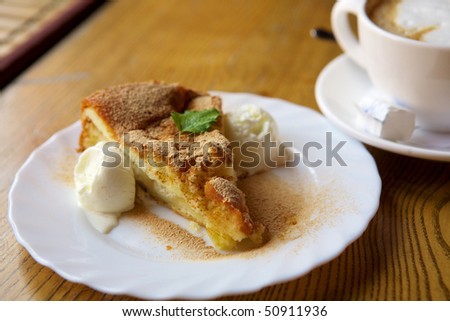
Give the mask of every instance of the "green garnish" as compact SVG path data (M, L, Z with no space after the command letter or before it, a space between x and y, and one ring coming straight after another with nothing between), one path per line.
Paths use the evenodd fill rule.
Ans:
M177 127L181 132L203 133L209 130L211 126L215 123L220 115L220 112L216 108L198 111L185 111L184 113L172 112L171 116Z

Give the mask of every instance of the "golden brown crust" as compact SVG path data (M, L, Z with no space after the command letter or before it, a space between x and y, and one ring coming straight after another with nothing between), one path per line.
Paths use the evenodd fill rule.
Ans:
M249 213L248 207L246 206L244 193L240 190L231 182L221 177L214 177L206 183L204 189L206 198L219 202L227 206L234 214L238 216L236 222L242 222L238 228L245 234L250 235L253 233L253 225Z
M188 102L201 94L184 88L176 84L167 84L156 81L148 82L124 84L97 91L83 100L81 109L92 108L104 122L113 128L115 132L118 136L123 134L132 130L143 129L153 126L158 122L170 116L171 111L183 112L187 107Z
M208 94L187 89L176 84L168 84L157 81L152 82L124 84L97 91L83 100L82 105L82 120L83 130L80 137L80 152L92 144L87 138L90 119L86 115L87 110L93 111L100 119L111 137L115 140L137 148L143 158L151 157L159 162L164 162L182 172L187 171L190 167L195 166L205 169L217 167L223 164L231 167L232 157L232 152L228 147L229 141L219 132L222 128L220 118L208 133L196 134L180 134L170 115L172 111L181 112L188 110L201 110L215 108L221 112L221 99ZM165 146L160 142L171 142Z
M214 177L205 184L205 196L208 198L220 201L238 210L243 213L248 213L248 209L245 203L245 195L235 185L231 183L227 180L220 177Z

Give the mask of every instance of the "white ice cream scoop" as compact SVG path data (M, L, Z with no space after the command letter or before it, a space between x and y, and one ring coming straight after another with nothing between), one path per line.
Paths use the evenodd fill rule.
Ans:
M81 154L75 167L74 173L76 192L79 205L86 210L87 216L89 220L96 228L102 232L107 232L116 225L120 213L130 210L134 207L135 199L135 180L132 168L124 166L124 153L114 142L100 142L97 144L87 149Z
M227 138L231 141L234 147L233 152L233 162L239 176L247 175L251 175L279 165L281 157L279 155L278 129L274 120L270 114L258 106L251 104L237 106L230 112L225 115L225 130ZM273 143L262 143L271 141Z

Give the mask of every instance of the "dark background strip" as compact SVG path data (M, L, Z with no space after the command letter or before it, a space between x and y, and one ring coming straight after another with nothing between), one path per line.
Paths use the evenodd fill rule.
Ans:
M75 2L55 17L23 43L18 46L11 52L0 59L0 89L2 89L23 71L78 25L92 13L107 1L101 0L83 0Z

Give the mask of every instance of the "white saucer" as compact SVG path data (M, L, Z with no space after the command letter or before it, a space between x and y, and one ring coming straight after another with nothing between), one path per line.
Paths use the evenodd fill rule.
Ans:
M359 110L355 107L357 102L363 96L374 89L373 85L364 70L351 61L349 57L345 55L341 55L332 61L323 69L316 82L315 93L316 99L321 110L327 118L346 133L351 136L367 144L389 151L396 153L419 158L444 161L450 162L450 133L436 133L417 128L413 134L412 138L406 142L396 142L387 140L373 135L361 128L357 121Z

